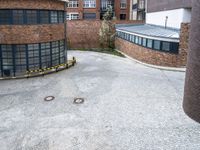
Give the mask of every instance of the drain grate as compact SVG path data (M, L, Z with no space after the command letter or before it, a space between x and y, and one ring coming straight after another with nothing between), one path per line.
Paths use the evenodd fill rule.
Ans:
M74 98L74 104L83 104L84 102L84 98Z
M53 96L48 96L43 99L46 101L51 101L55 99L55 97Z

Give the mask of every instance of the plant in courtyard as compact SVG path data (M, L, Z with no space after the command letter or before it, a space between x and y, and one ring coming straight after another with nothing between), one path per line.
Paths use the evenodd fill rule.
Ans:
M110 6L107 8L107 12L104 14L103 19L99 33L100 41L100 45L102 48L106 48L104 47L114 49L114 43L115 31L114 26L112 20L112 15L113 9L112 11L112 6Z

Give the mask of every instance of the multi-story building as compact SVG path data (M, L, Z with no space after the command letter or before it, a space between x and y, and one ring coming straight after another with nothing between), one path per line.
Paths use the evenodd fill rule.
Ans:
M98 20L103 18L103 15L106 11L108 7L108 6L112 6L113 10L113 17L116 17L116 19L121 20L129 20L130 8L130 0L69 0L67 11L67 18L68 20L81 19L96 19Z
M130 5L131 3L130 8L130 20L145 20L146 14L146 8L147 0L130 0Z
M65 15L64 4L63 0L36 0L32 1L22 0L13 0L11 1L0 1L0 78L13 77L17 77L27 75L27 72L31 71L40 70L51 69L51 68L62 64L67 61L66 44L65 28L66 26L64 17Z
M147 0L146 24L134 25L122 25L116 27L117 32L116 45L116 49L120 50L129 55L135 59L151 64L155 65L175 67L181 67L186 65L187 57L188 44L187 43L189 35L189 24L191 16L191 0L175 0L177 1L171 0Z

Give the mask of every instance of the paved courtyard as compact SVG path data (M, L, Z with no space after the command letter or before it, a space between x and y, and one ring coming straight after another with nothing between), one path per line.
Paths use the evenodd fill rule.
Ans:
M200 150L200 125L193 121L185 115L182 109L182 104L184 81L184 72L179 72L165 71L144 66L126 58L122 58L101 53L71 51L69 54L76 57L78 61L77 65L71 69L43 77L28 79L4 81L0 81L0 150L140 150L155 150L159 149L168 150ZM73 103L74 97L81 97L85 99L85 103L77 105ZM50 95L55 96L55 100L46 103L43 98Z

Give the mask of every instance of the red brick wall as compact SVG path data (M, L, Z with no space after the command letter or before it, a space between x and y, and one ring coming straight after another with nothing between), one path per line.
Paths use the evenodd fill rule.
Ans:
M59 39L64 39L64 24L55 24L53 25L23 25L25 26L20 25L16 25L12 26L6 25L0 26L0 43L3 44L21 44L36 43L52 41L61 40Z
M67 24L67 30L68 42L68 46L70 49L77 48L98 48L100 47L99 40L99 31L101 26L101 22L103 21L97 20L75 20L71 21L68 21ZM140 21L114 21L114 24L123 24L127 23L131 24L140 23L144 23Z
M64 39L64 24L62 23L60 24L54 24L34 25L0 25L0 44L19 44L38 43L43 42L56 41L62 39ZM17 8L22 9L39 9L60 10L64 10L64 3L56 0L0 0L0 10L1 8L5 9L8 8L13 9Z
M59 0L0 0L0 8L6 9L7 8L19 8L24 9L22 8L27 9L42 9L59 10L64 10L64 3L62 2L57 1Z
M189 24L182 24L182 27L180 37L181 35L180 39L179 54L173 54L162 52L157 51L150 49L142 47L127 41L120 38L116 38L115 44L116 48L117 49L132 57L133 58L146 63L156 65L162 66L177 67L181 67L186 65L187 57L188 46Z
M99 20L100 18L100 10L101 0L96 0L96 8L83 8L83 0L79 0L79 7L77 8L67 8L67 11L68 13L73 12L79 13L79 19L81 19L82 21L83 17L83 13L96 13L96 19ZM126 20L129 20L130 8L130 0L127 0L127 8L123 9L120 8L120 2L119 0L115 0L114 3L115 3L115 7L113 8L115 12L116 17L119 21L120 17L120 14L126 14Z

